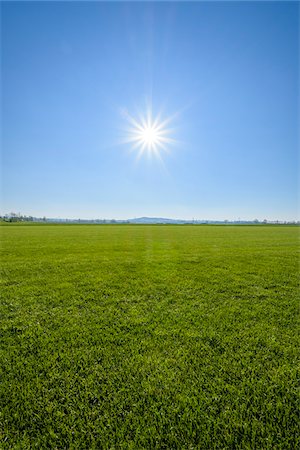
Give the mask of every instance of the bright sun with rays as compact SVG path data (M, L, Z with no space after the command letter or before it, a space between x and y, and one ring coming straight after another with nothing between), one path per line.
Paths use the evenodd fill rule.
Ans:
M160 116L153 118L152 113L149 109L145 116L140 116L138 120L126 113L126 118L130 124L127 137L125 141L132 144L132 149L137 151L138 158L145 154L149 156L154 156L161 159L161 151L168 151L170 145L176 141L171 137L172 131L168 126L172 118L169 118L162 120Z
M156 128L152 126L146 126L141 132L141 140L147 145L151 147L155 145L159 142L160 135L159 134L159 130Z
M164 141L164 131L159 125L159 124L156 125L151 122L143 126L137 128L136 132L137 136L136 135L137 140L139 140L141 145L150 150L155 150L156 147L160 147L161 145Z

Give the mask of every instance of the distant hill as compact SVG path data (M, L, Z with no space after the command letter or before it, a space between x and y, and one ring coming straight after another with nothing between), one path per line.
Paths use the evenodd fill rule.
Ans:
M159 223L164 224L169 224L188 223L192 221L189 221L165 218L151 217L141 217L139 218L130 219L127 221L131 223L150 224L155 224Z

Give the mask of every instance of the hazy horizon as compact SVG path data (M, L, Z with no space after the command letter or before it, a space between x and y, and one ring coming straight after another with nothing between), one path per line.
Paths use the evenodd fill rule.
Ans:
M92 216L84 215L79 215L67 216L63 214L54 214L48 215L41 213L31 213L20 211L13 210L8 212L0 213L1 216L9 215L12 213L21 214L21 216L41 218L45 217L48 219L86 220L131 220L144 218L147 219L168 219L173 220L196 221L227 221L251 221L258 220L261 222L265 220L272 222L272 221L289 222L296 222L300 219L291 217L290 218L282 217L248 217L244 216L232 217L222 216L203 217L194 215L192 216L173 216L162 214L157 214L147 215L143 214L137 215L137 214L117 216L104 216L100 214Z

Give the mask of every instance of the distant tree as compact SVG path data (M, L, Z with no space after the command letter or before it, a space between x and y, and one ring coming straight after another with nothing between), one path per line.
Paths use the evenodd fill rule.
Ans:
M16 222L17 220L17 214L15 212L11 212L10 215L9 221L12 222Z

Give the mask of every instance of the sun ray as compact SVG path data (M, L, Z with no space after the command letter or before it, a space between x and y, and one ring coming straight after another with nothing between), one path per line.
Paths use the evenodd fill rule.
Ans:
M173 116L165 118L163 121L161 118L161 114L159 114L154 118L152 114L152 108L148 107L144 115L138 115L137 119L133 117L126 111L125 117L127 120L130 126L127 130L127 135L123 142L126 143L130 143L132 150L137 150L137 158L139 159L143 154L147 154L149 156L153 155L160 160L162 160L161 151L169 152L169 146L174 144L176 140L170 136L174 133L174 128L168 128Z

